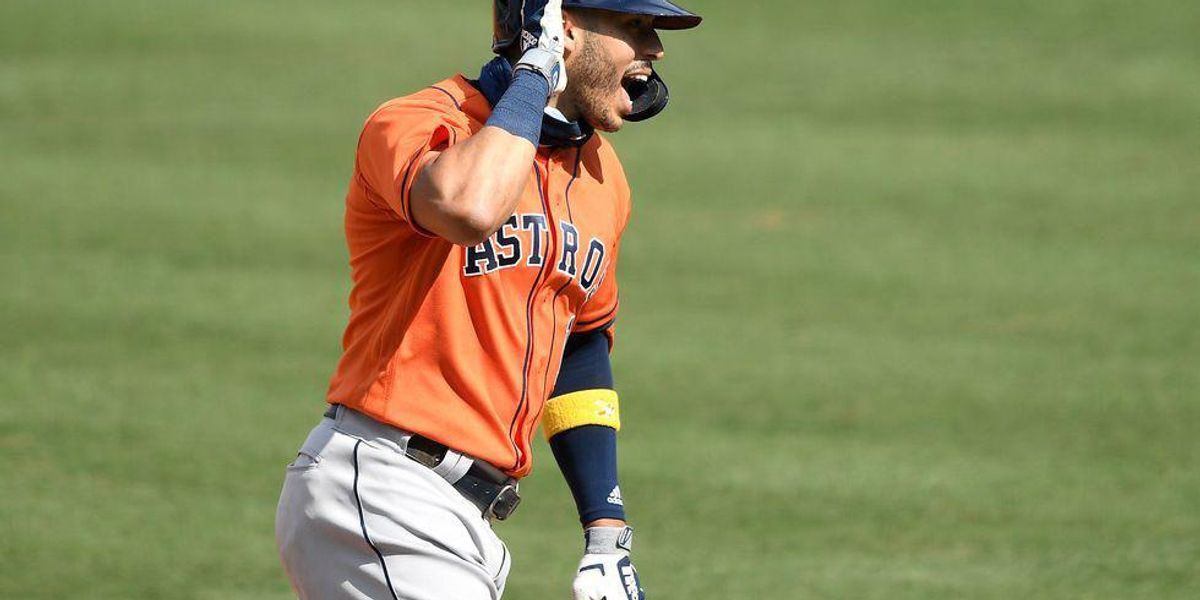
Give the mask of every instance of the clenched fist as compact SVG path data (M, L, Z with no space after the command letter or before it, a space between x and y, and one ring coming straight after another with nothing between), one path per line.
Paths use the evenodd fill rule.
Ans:
M573 600L645 600L645 594L641 587L639 578L630 558L632 529L628 527L593 527L585 530L586 549L585 554L579 565L573 584Z
M561 0L526 0L522 6L524 18L519 43L523 54L513 69L519 70L526 69L541 73L548 80L551 96L561 92L566 88L567 77L564 59L564 36Z

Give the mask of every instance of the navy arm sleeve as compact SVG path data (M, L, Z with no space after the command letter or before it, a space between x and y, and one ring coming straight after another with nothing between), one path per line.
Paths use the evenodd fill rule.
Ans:
M552 451L575 500L581 523L607 518L625 520L625 514L617 477L616 428L600 425L582 425L555 434L550 440ZM602 329L573 334L569 337L552 398L585 390L612 389L613 381L607 337Z
M568 337L558 377L554 388L550 396L552 398L578 391L593 389L613 389L613 377L610 363L608 337L603 333L604 327L599 329L573 334Z

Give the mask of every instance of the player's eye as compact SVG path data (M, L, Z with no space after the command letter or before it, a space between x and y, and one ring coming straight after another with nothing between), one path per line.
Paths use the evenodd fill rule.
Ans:
M653 29L653 19L640 16L630 19L627 25L632 31L639 33L644 33Z

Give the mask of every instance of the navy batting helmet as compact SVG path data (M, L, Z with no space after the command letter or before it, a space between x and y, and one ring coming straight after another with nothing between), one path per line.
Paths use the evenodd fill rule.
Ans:
M562 0L562 8L567 9L575 8L596 9L631 14L653 16L653 28L665 30L679 30L693 28L700 24L703 18L667 0ZM494 0L494 24L493 51L500 52L514 43L519 37L522 26L524 1L520 0Z
M690 29L700 24L702 17L687 10L667 0L562 0L562 9L580 8L600 10L653 17L652 25L655 29L670 30ZM669 100L668 88L655 69L646 82L632 81L623 83L633 103L633 111L623 118L628 121L641 121L654 116L665 108ZM502 53L520 38L523 23L525 2L521 0L494 0L494 21L493 52Z

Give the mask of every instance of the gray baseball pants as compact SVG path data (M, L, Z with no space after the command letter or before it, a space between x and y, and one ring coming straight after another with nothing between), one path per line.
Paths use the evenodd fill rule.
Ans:
M335 418L325 418L311 432L287 471L276 515L276 538L284 568L301 600L499 600L512 562L508 550L478 509L439 474L404 455L408 434L342 407Z

